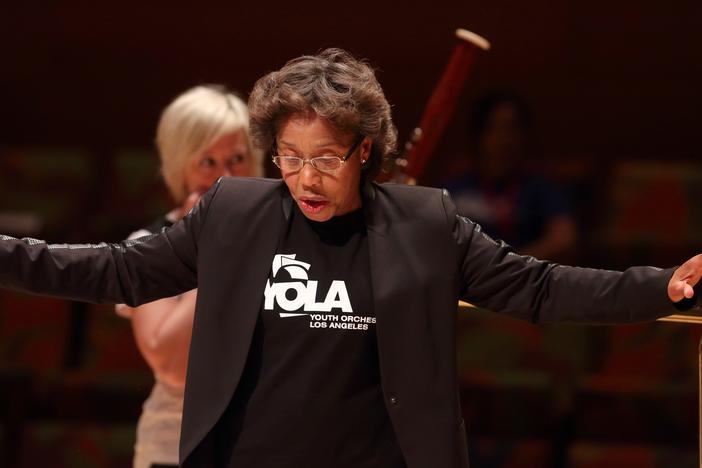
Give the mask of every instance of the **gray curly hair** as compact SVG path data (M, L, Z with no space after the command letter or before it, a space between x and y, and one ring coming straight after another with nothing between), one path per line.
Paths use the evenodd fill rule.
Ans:
M372 141L370 156L362 168L362 181L371 180L377 176L386 157L395 152L397 143L397 131L392 121L390 107L372 68L365 61L356 59L346 51L335 48L329 48L315 55L305 55L287 62L280 70L269 73L256 82L248 100L251 133L254 144L265 151L271 151L280 125L285 118L293 114L312 111L319 116L326 119L339 130L369 137Z

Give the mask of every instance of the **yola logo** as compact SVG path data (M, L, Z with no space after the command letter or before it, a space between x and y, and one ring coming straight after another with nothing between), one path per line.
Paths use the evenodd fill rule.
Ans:
M304 312L292 313L280 313L280 317L286 317L306 315L312 312L329 312L334 308L339 308L344 312L349 313L353 312L347 290L344 282L340 280L333 280L323 302L316 302L318 281L308 279L308 271L311 265L295 259L296 254L276 254L271 267L274 279L281 268L286 271L293 280L302 280L289 282L273 283L267 280L265 291L264 310L273 310L275 302L282 309L289 312L302 310Z

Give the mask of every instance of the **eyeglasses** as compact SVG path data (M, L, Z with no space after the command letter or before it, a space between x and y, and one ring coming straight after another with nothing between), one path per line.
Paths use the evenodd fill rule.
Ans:
M356 140L344 157L332 155L309 158L305 159L297 156L292 156L276 155L272 157L274 164L284 172L296 172L302 170L305 163L309 163L316 169L321 172L332 173L339 169L353 154L358 148L365 136L361 135ZM274 154L278 149L274 148Z

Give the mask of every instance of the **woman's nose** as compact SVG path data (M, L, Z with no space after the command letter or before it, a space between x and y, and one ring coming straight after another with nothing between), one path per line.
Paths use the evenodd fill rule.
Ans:
M321 176L318 170L308 163L309 164L304 164L302 168L299 173L299 179L301 183L305 186L311 187L318 185Z

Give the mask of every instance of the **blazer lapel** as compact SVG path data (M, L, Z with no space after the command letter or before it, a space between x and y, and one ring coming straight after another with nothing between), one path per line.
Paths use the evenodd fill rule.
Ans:
M246 275L245 281L225 290L220 287L211 294L198 294L198 308L203 308L203 313L197 314L193 334L187 380L198 384L186 385L180 452L181 461L185 461L216 423L230 402L245 367L252 338L261 308L266 280L270 271L272 258L279 244L292 210L292 200L285 186L281 184L281 196L268 207L259 207L249 215L250 225L238 228L237 248L246 249L240 253L243 260L235 270L224 261L219 261L221 269L215 273L215 277L235 277L243 271ZM225 232L237 232L236 226L230 230L223 228ZM216 315L205 311L217 310ZM222 310L222 304L230 305ZM222 283L214 278L213 283ZM227 309L236 313L226 313ZM202 286L200 292L207 286Z
M368 184L363 188L364 208L367 228L371 271L370 271L374 308L377 320L377 329L379 349L386 339L386 333L392 326L392 316L402 309L402 303L406 304L406 298L400 297L397 293L403 289L396 286L396 282L406 280L402 267L402 254L398 247L397 240L393 234L394 227L383 197L376 185Z

